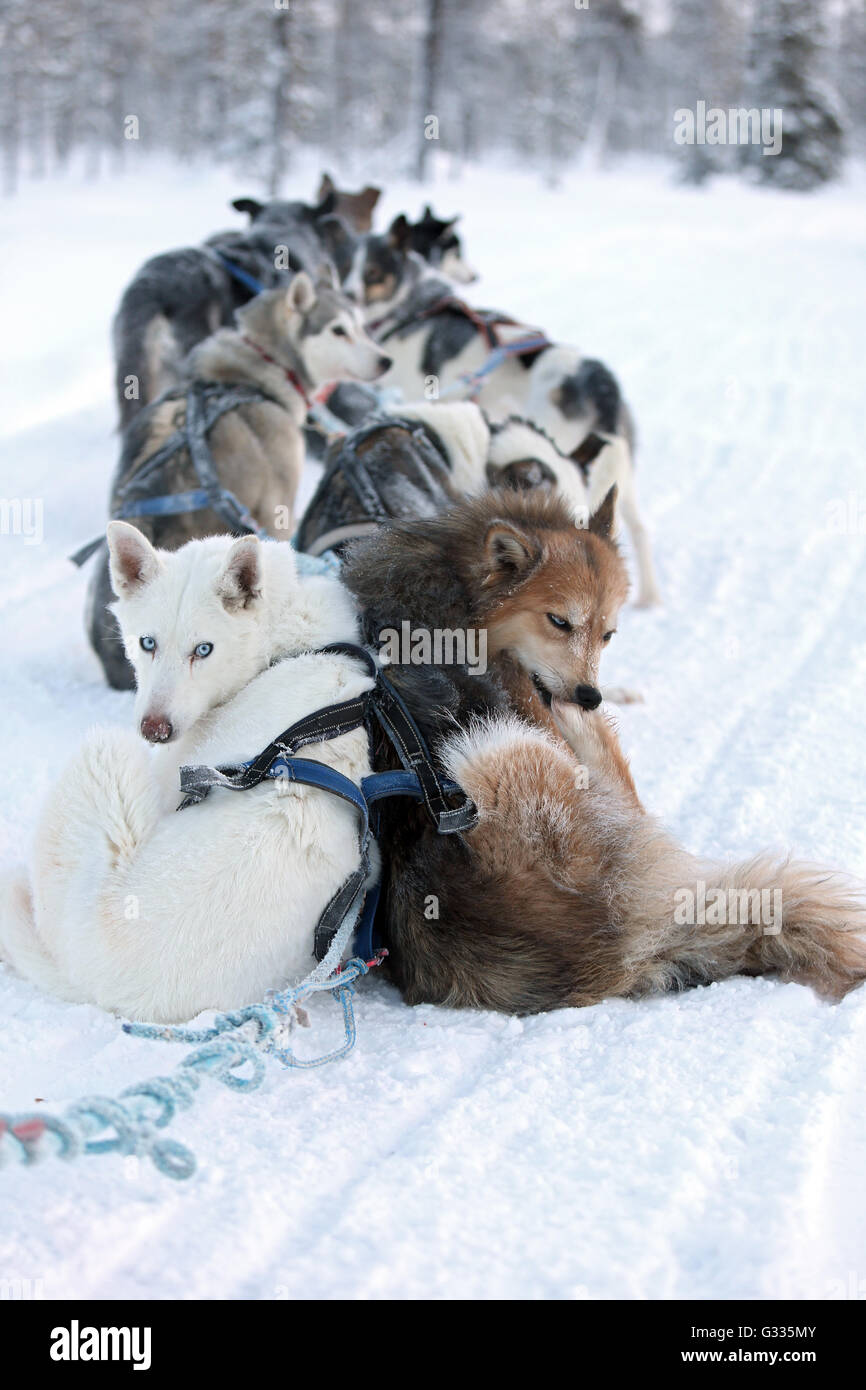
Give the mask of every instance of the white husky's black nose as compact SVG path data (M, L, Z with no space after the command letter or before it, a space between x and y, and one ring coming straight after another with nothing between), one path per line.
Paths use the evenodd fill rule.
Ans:
M602 702L602 696L600 691L591 685L581 684L576 687L574 696L575 702L585 709L592 710L596 709Z
M380 354L377 365L380 375L384 375L389 370L392 365L393 360L391 357L384 354Z

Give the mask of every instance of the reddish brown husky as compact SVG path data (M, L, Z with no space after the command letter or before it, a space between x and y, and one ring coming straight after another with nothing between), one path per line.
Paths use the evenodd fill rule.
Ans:
M832 872L765 852L742 864L704 862L682 848L642 807L614 729L601 708L597 666L627 593L626 569L610 534L614 497L610 493L585 530L578 530L560 499L542 492L493 491L435 518L391 525L350 547L342 576L362 603L368 640L381 641L383 630L476 630L487 637L487 673L455 665L397 665L390 670L446 770L479 805L479 824L461 839L433 834L420 814L389 810L382 837L390 859L381 912L393 975L407 999L526 1013L702 984L737 974L777 974L837 999L866 978L866 908L861 887Z

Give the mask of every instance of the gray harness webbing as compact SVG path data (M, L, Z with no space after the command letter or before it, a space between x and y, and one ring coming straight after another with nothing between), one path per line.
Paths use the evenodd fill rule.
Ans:
M244 505L235 495L221 485L207 438L218 420L231 411L245 405L265 402L280 403L258 386L240 384L226 385L216 382L193 382L185 392L186 408L184 424L152 455L144 460L117 490L118 504L112 514L112 519L126 519L138 516L160 516L207 509L213 510L230 531L265 534ZM153 494L153 480L184 448L188 451L200 488L190 492ZM106 542L100 536L69 557L79 567ZM173 392L161 397L162 402L182 399L182 393Z

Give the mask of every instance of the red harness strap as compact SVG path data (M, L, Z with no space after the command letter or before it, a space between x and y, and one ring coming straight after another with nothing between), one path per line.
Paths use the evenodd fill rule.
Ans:
M282 370L286 378L302 398L307 408L310 409L311 403L308 393L297 373L274 358L253 340L245 335L242 335L242 340L253 349L266 361Z
M497 311L488 313L480 312L455 295L446 295L416 316L418 321L434 316L444 310L451 310L459 313L475 326L476 330L485 338L488 348L492 350L503 345L499 335L496 331L498 326L526 327L517 320ZM528 329L527 331L537 336L538 344L526 349L532 352L541 351L543 347L551 346L542 330Z

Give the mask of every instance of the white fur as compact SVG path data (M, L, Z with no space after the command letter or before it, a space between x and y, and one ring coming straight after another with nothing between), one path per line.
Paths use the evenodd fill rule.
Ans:
M259 596L227 609L220 595L227 564L248 542L219 538L189 544L173 554L156 552L157 569L116 606L128 649L135 647L142 624L161 632L166 662L157 680L149 680L139 647L135 665L142 680L137 709L158 694L179 722L173 741L153 750L133 732L100 729L91 735L54 787L40 820L32 863L31 892L20 873L0 885L0 955L46 990L134 1017L168 1022L190 1018L204 1009L239 1007L306 974L313 966L313 933L322 909L359 860L356 814L329 792L272 781L242 793L215 788L203 803L178 812L178 769L183 763L230 763L249 759L300 716L368 689L370 679L351 658L311 651L334 640L358 640L350 597L336 579L299 580L288 545L260 546ZM370 771L366 733L362 729L305 749L303 755L326 763L357 782ZM213 656L195 663L179 659L192 638L215 641Z
M579 467L570 459L561 454L552 440L526 420L512 419L496 432L491 432L483 411L471 401L413 403L399 408L400 416L420 420L433 428L450 458L452 483L469 497L477 495L488 486L487 464L501 470L513 462L527 458L537 458L550 468L557 480L557 487L570 509L578 526L586 527L593 507ZM595 504L604 498L603 491Z
M438 268L439 272L458 284L468 284L473 283L479 279L479 272L467 262L463 258L457 251L452 249L445 252Z
M473 402L416 402L406 406L399 406L400 417L416 419L428 425L439 437L448 455L453 486L469 495L475 495L486 487L485 467L490 443L490 430L483 413Z
M558 490L566 501L578 526L586 527L591 513L590 496L579 468L574 461L564 456L550 438L533 426L529 421L516 419L509 421L491 436L488 461L495 468L505 468L509 463L526 458L535 458L548 466L556 477Z

